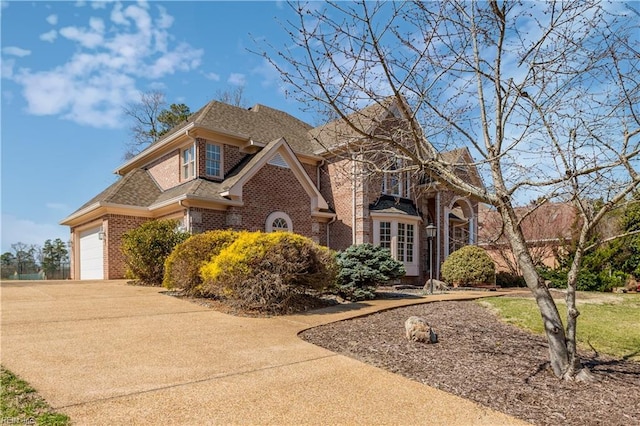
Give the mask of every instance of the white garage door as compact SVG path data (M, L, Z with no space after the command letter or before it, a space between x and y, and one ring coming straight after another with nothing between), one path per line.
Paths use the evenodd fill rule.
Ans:
M103 263L103 241L99 239L99 235L100 227L82 231L80 234L80 280L97 279L104 279Z

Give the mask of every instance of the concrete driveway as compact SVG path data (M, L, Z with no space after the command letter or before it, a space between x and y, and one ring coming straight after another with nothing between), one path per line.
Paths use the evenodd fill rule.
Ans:
M76 425L160 424L183 425L224 424L405 424L488 425L525 423L465 400L304 342L296 336L303 329L392 307L429 300L386 300L359 304L351 308L335 307L309 314L261 319L230 316L162 294L162 289L130 286L123 281L2 282L1 287L1 361L4 366L30 383L58 411L68 414ZM431 298L446 299L465 298L488 294L465 292Z

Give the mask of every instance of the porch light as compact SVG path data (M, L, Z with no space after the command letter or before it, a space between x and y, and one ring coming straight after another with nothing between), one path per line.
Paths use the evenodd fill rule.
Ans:
M436 237L437 233L437 228L435 225L431 224L430 224L425 227L426 233L427 238L432 239Z

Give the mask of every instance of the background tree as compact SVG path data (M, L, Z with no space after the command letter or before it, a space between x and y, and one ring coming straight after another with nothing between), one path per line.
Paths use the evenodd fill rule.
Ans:
M16 260L14 255L10 252L6 252L1 255L0 259L1 263L1 278L5 279L10 277L17 271L16 264Z
M42 268L47 276L51 277L61 270L68 260L68 252L66 244L58 237L54 240L47 239L44 243L42 251Z
M15 264L15 269L18 274L25 274L38 272L39 269L37 261L38 245L29 245L19 242L11 245L13 252L13 257Z
M229 88L222 90L218 90L215 95L215 99L221 102L235 106L245 108L249 107L248 101L244 97L244 86L238 86L233 89Z
M494 206L500 214L506 238L540 310L549 346L551 368L558 377L584 379L590 375L580 364L575 341L578 312L575 302L576 278L590 233L608 212L625 199L639 184L638 162L640 126L638 12L621 3L606 5L591 0L541 3L444 1L438 2L360 2L311 4L289 3L298 18L286 24L293 43L286 49L274 48L270 59L301 102L332 113L346 122L344 128L361 136L344 147L347 155L372 170L383 172L412 171L422 173L452 190ZM568 273L566 300L568 312L564 328L556 304L535 266L514 207L533 199L541 200L531 208L550 200L574 203L581 220L574 257ZM442 151L462 146L470 148L486 185L476 185L456 172L466 164L447 160ZM370 104L390 110L405 126L371 134L369 129L381 129L380 116L365 116L357 111ZM381 153L404 162L401 170L377 163ZM602 197L603 203L596 210L590 200ZM334 137L340 137L340 128L327 127Z
M131 140L127 145L127 150L125 154L125 159L130 159L151 144L159 139L172 128L186 120L191 113L189 107L184 104L171 104L167 109L166 105L165 94L159 91L140 92L140 100L137 102L130 103L123 108L124 113L128 116L131 122L130 132L131 136Z

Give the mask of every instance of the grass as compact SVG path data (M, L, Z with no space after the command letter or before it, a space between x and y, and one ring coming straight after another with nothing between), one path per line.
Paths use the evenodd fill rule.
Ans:
M578 317L577 328L577 337L579 348L584 350L595 351L599 353L640 362L640 294L623 294L583 293L579 292L577 298L578 311L582 314ZM538 334L544 334L542 322L538 308L533 299L529 297L495 297L482 299L479 303L492 309L506 322ZM566 317L566 305L564 300L555 300L564 322Z
M70 424L68 416L55 412L37 392L27 383L16 376L4 367L0 367L0 382L1 386L0 401L0 422L3 424L32 424L52 426L62 426Z

